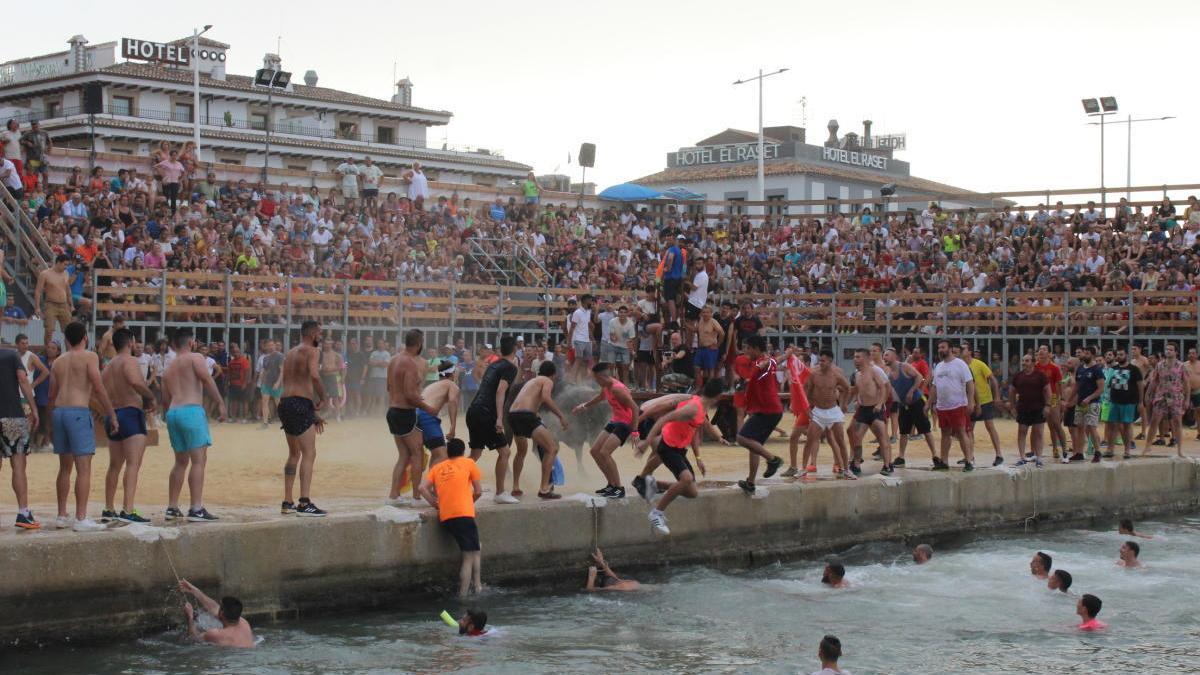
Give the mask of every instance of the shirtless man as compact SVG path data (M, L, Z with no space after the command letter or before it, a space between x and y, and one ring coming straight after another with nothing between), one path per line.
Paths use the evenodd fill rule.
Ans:
M705 305L700 314L700 319L696 327L699 347L695 359L696 365L700 372L700 380L696 383L701 386L703 382L716 376L718 366L720 346L724 342L725 332L720 323L714 319L711 305Z
M56 483L58 506L57 529L71 527L76 533L104 530L105 526L87 518L87 508L91 479L91 461L96 449L90 403L95 396L108 416L110 432L116 433L118 428L113 406L101 380L98 355L87 350L87 330L81 322L69 322L63 329L69 350L53 362L48 405L52 420L54 453L59 456L59 469ZM67 507L72 467L77 471L75 486L76 510L73 524L68 520Z
M320 377L327 399L335 413L336 421L342 421L342 411L345 403L342 397L342 385L344 362L342 355L333 349L333 339L326 338L322 341L320 356Z
M319 364L322 358L318 351L322 343L322 331L318 322L309 319L301 324L301 341L285 354L282 370L283 391L277 408L277 412L286 440L289 454L284 469L284 499L281 505L281 513L285 515L294 514L301 517L325 517L327 512L317 507L309 498L316 455L316 435L323 432L325 421L316 413L331 393L325 388ZM300 479L300 497L298 502L293 502L293 492L298 466Z
M211 440L204 405L204 394L208 394L218 404L218 421L224 422L226 415L225 404L209 372L204 357L192 351L193 335L190 329L180 328L173 338L175 357L166 368L163 377L163 406L166 410L165 418L174 455L174 463L169 476L168 494L169 504L165 516L168 521L186 518L190 522L208 522L218 519L203 507L203 494L207 453ZM187 480L191 499L190 507L185 515L178 506L185 476Z
M422 392L422 397L429 406L438 412L432 415L424 410L417 410L418 426L420 427L425 448L430 451L430 467L447 458L447 439L455 439L460 396L460 388L454 380L456 369L454 362L448 359L437 361L438 367L438 380L427 385ZM439 416L442 410L447 408L450 421L450 434L444 434Z
M851 446L858 447L868 429L873 432L879 443L884 464L879 472L884 475L891 475L893 471L888 427L884 415L884 410L890 398L891 385L886 375L881 374L879 368L874 363L867 349L857 349L854 355L854 361L857 372L856 380L857 406L850 432Z
M422 504L419 488L424 466L424 458L422 448L422 433L418 424L417 409L423 410L436 417L440 411L424 401L421 388L425 375L425 362L420 356L423 350L423 333L417 329L411 329L404 335L404 349L398 352L390 359L387 369L387 389L389 404L386 420L397 449L398 459L394 467L388 501L391 505L409 505L400 497L405 468L409 468L409 481L413 492L412 505Z
M1151 369L1149 360L1143 353L1140 345L1134 344L1130 348L1129 363L1138 369L1141 375L1139 386L1139 391L1137 412L1141 421L1141 430L1134 440L1145 440L1147 426L1149 419L1149 409L1146 404L1145 391Z
M635 580L621 577L616 574L607 563L601 550L597 548L591 555L596 565L589 567L585 590L590 592L599 591L612 591L629 592L642 590L642 585ZM599 576L599 572L603 572L604 576Z
M104 520L113 519L128 523L150 523L134 507L139 472L147 440L146 412L154 412L154 395L146 382L133 351L137 340L129 329L119 328L109 337L114 355L102 372L101 381L115 409L117 426L117 432L108 431L110 461L105 482L105 510L101 513ZM123 467L125 472L123 483L123 507L119 513L115 510L115 496Z
M36 282L34 304L41 311L44 322L44 344L51 342L56 325L65 332L65 327L72 322L72 316L74 311L72 295L69 289L69 281L66 266L70 259L66 254L59 254L52 267L42 270L39 274Z
M1187 382L1190 393L1190 403L1195 419L1200 420L1200 361L1196 348L1190 348L1188 351L1188 357L1184 365L1187 377ZM1197 440L1200 440L1200 423L1197 423Z
M1036 578L1045 581L1050 574L1052 567L1052 558L1049 554L1039 551L1032 558L1029 565L1031 574Z
M185 601L183 605L188 634L191 639L221 647L242 648L252 648L256 646L256 641L250 624L242 617L243 605L238 599L226 596L218 603L206 595L186 580L179 580L179 589L182 593L193 596L202 610L220 621L222 627L205 631L201 631L196 625L194 609L190 602Z
M117 350L113 344L113 336L116 331L125 328L125 318L121 315L117 315L113 318L111 327L101 335L96 352L100 355L102 366L106 365L114 359L117 354Z
M572 412L577 415L592 406L606 400L611 410L611 419L597 437L590 450L591 455L607 481L604 487L596 491L601 497L621 499L625 497L625 490L621 484L618 466L612 458L612 453L624 444L631 435L636 439L638 435L639 409L625 384L613 377L608 364L601 362L592 367L592 375L600 390L593 398L574 407Z
M557 416L564 431L569 428L569 423L553 399L554 377L557 371L552 361L542 362L536 376L521 387L508 413L508 421L517 445L517 458L525 454L527 441L532 439L535 447L541 451L541 476L538 497L547 500L560 499L561 495L553 491L551 477L554 461L558 451L558 441L550 431L543 425L538 412L543 405ZM514 474L514 489L518 479Z
M841 407L842 400L849 394L850 386L842 370L833 364L834 354L829 350L821 350L817 367L813 369L805 385L805 392L811 406L809 427L807 431L803 465L806 469L797 476L802 480L808 477L807 467L815 466L822 436L827 433L834 456L834 475L849 480L856 479L849 466L845 434L843 426L844 413Z

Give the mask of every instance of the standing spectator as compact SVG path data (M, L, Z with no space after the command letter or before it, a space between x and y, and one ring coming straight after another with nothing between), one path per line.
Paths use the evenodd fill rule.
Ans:
M520 187L526 204L539 204L541 187L537 180L533 171L530 171L527 176L522 182Z
M168 157L155 165L155 169L161 177L163 195L167 200L172 216L176 215L182 177L185 172L185 167L178 161L178 151L172 148Z
M40 129L40 123L36 120L32 120L30 130L22 134L20 143L25 153L25 172L31 175L40 175L41 184L44 188L48 183L48 164L46 160L46 155L53 147L53 143L48 134ZM12 126L10 122L10 131Z
M374 164L371 157L367 156L364 160L364 165L359 168L359 174L362 184L362 194L364 202L364 207L372 209L377 207L378 201L378 196L384 173L378 166Z
M575 356L573 381L581 382L589 375L593 357L592 336L593 312L592 314L593 296L586 294L580 298L580 306L570 315L567 332L570 337Z
M352 205L354 201L358 199L359 193L359 184L360 168L356 165L353 157L347 157L345 161L336 167L335 172L340 178L342 189L342 195L348 207Z
M1132 428L1132 424L1139 408L1142 379L1141 370L1129 362L1126 351L1122 348L1118 348L1115 353L1116 362L1105 381L1109 396L1109 403L1104 420L1107 445L1111 455L1118 432L1123 440L1125 460L1131 458L1135 445Z
M0 180L13 198L18 201L22 199L24 195L24 184L21 177L20 170L15 163L7 157L0 157Z
M939 361L933 371L933 385L931 389L931 404L937 412L938 425L941 432L940 445L940 457L933 457L933 470L947 470L950 447L952 438L957 438L964 456L964 471L972 471L974 467L973 448L967 430L969 423L969 411L975 407L974 378L967 364L953 354L948 341L943 340L938 343Z
M231 342L229 346L229 357L225 372L228 386L229 414L232 421L240 423L249 420L247 406L250 396L249 388L251 365L249 358L242 351L238 342Z
M610 320L608 330L612 362L616 366L620 381L624 383L628 381L629 375L629 365L631 361L631 353L635 347L636 329L635 322L630 319L628 308L622 304L618 309L616 316Z
M22 155L21 134L18 121L14 119L10 119L7 123L4 131L0 131L0 151L5 159L9 160L15 165L19 179L23 172L24 163L22 159Z
M429 185L428 180L422 169L420 162L414 162L411 169L404 173L405 182L408 184L407 193L408 198L413 202L415 208L419 208L429 197Z
M369 368L366 409L375 412L380 412L387 403L387 379L388 365L391 359L391 354L386 340L380 338L375 341L375 348L369 355Z
M275 410L282 395L282 368L284 356L279 350L278 342L271 340L266 340L266 351L260 368L257 382L261 395L261 412L262 428L268 428L270 420L275 416Z
M30 450L30 430L38 428L39 416L28 374L17 352L6 349L0 351L0 443L0 462L7 458L10 462L12 473L12 484L18 507L16 526L23 529L39 529L39 524L29 509L26 470L26 458ZM21 403L22 397L29 403L30 413L26 414Z

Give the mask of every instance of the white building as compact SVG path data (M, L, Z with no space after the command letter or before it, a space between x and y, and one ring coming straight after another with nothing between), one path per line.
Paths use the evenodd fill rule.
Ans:
M210 166L262 167L267 154L266 142L270 125L269 182L297 182L300 174L322 188L332 184L332 169L348 157L371 156L389 176L396 176L415 161L421 162L430 180L488 190L524 178L530 167L504 159L497 153L482 149L452 148L428 139L429 128L449 124L452 112L413 106L413 83L404 77L389 100L318 86L317 72L294 73L293 82L272 92L255 84L254 76L226 73L228 45L203 37L199 39L200 110L193 110L193 66L164 60L137 61L125 58L126 40L91 44L82 35L71 38L65 51L0 63L0 119L38 120L59 147L92 150L93 133L97 157L144 156L162 139L181 145L192 138L193 122L198 112L202 133L200 162ZM164 44L155 57L187 61L191 36ZM92 117L85 112L84 89L94 82L102 91L99 112ZM266 54L263 67L286 68L274 54Z

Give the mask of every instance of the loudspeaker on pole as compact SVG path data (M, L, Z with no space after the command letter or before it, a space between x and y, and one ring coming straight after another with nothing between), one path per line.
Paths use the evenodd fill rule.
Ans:
M578 156L580 166L590 168L594 168L595 153L596 147L594 143L583 143L580 148Z
M101 114L103 111L103 89L101 83L97 82L89 82L84 85L83 90L83 112L86 114Z

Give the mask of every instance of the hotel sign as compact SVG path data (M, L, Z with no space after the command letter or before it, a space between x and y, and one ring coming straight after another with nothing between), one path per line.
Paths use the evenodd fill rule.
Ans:
M882 156L854 150L849 150L832 147L823 147L823 160L886 171L888 159Z
M122 38L121 49L121 54L123 58L165 63L183 66L190 65L190 47L185 44L167 44L129 38Z
M758 143L746 143L686 148L681 149L675 153L674 166L690 166L751 161L758 160ZM764 143L763 160L779 158L780 144L775 143Z

